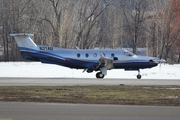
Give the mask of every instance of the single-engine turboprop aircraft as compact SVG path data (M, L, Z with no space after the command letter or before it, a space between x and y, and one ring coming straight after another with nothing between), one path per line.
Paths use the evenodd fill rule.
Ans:
M159 62L160 63L165 62L165 61L166 60L153 57L143 56L138 56L124 49L71 49L66 49L48 46L36 45L30 37L34 35L33 34L25 33L19 33L15 34L10 34L10 36L13 36L23 57L23 58L35 61L41 61L42 63L55 64L71 68L80 69L85 69L83 70L89 73L90 73L94 71L100 71L96 73L96 77L99 78L104 78L105 75L107 75L107 70L116 69L133 70L138 71L137 79L141 79L140 70L140 69L151 68L157 66Z

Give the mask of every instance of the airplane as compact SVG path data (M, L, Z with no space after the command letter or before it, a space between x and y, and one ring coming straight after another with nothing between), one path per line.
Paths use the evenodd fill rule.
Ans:
M15 34L11 34L9 35L14 37L22 56L25 59L36 61L39 61L43 63L60 65L63 66L76 69L84 69L83 73L84 72L90 73L94 71L98 71L96 74L96 78L105 78L103 77L107 75L107 70L116 69L123 69L126 71L138 71L137 79L141 79L140 69L142 69L151 68L156 66L160 63L162 63L167 62L163 59L161 59L154 57L144 56L140 56L136 55L131 52L126 50L127 49L79 49L77 46L76 49L68 49L49 46L36 45L30 37L34 35L33 34L27 33L17 33Z

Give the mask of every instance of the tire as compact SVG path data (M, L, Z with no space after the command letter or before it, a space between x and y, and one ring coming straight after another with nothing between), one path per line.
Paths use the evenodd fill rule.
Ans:
M99 72L97 73L96 74L96 78L104 78L104 74L101 73L103 72Z
M141 75L137 75L137 79L141 79Z

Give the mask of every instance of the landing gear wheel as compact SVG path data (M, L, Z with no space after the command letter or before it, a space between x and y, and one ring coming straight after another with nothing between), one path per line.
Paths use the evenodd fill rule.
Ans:
M137 79L141 79L140 70L138 68L138 72Z
M141 74L137 75L137 79L141 79L141 75L139 75Z
M101 73L103 72L99 72L97 73L96 74L96 78L104 78L104 74Z

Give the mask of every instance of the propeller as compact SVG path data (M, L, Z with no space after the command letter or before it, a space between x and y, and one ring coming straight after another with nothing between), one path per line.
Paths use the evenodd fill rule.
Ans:
M150 62L154 62L158 64L160 64L159 70L161 70L161 64L166 62L166 60L162 59L152 59L154 60L150 60Z

